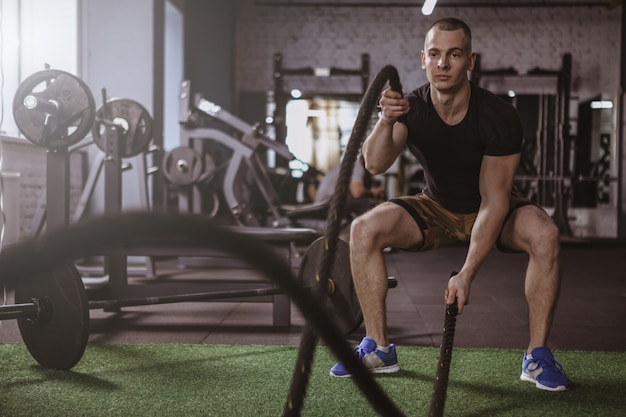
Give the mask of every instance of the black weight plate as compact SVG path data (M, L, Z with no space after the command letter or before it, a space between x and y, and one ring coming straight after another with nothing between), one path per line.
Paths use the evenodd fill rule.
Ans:
M40 320L18 319L18 326L25 345L35 360L45 368L53 369L68 370L75 366L83 356L87 343L89 331L89 315L88 300L81 277L75 266L70 263L51 269L47 274L20 278L15 280L15 303L26 303L34 299L47 299L51 307L51 315Z
M330 278L333 282L335 289L334 294L322 296L322 307L332 317L344 334L349 334L356 330L361 324L363 319L361 310L354 286L351 272L348 243L339 239ZM301 262L299 273L300 282L307 287L317 288L316 274L317 275L322 254L325 250L325 237L320 237L307 248Z
M89 88L82 80L68 73L58 70L44 70L31 75L24 80L17 89L13 102L13 113L16 124L20 131L28 140L37 145L51 149L68 147L82 140L92 128L95 117L95 101ZM59 104L59 110L54 114L48 114L42 111L29 109L24 106L24 99L31 95L43 102L53 101Z
M163 172L165 177L173 184L181 186L188 186L199 182L205 170L203 157L197 151L191 148L183 146L179 146L166 153L163 162Z
M118 147L119 151L119 156L124 158L134 156L146 151L152 139L153 120L147 110L140 104L134 100L126 99L111 99L107 101L106 105L99 108L96 114L96 122L93 127L92 132L92 136L96 144L101 150L106 151L106 121L110 122L117 126L121 127L120 143ZM107 116L105 121L105 111Z

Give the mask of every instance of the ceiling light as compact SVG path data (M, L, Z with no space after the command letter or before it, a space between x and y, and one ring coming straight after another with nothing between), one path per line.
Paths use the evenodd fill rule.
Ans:
M613 104L612 101L608 100L601 100L599 101L592 101L590 105L592 109L609 109L613 108Z
M302 91L298 89L292 89L290 92L291 97L295 99L298 99L302 97Z
M434 10L435 6L436 6L437 0L425 0L421 10L423 15L427 16L431 15Z

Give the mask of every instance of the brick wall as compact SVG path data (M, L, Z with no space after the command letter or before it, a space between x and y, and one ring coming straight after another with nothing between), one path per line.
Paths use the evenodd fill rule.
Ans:
M275 53L282 53L285 68L320 67L360 68L360 54L370 53L372 75L388 63L397 67L406 90L426 81L419 59L425 28L436 19L447 16L456 16L466 21L473 30L474 50L481 54L483 70L512 67L523 73L536 67L559 70L563 53L571 53L573 57L572 97L582 99L601 93L613 96L618 92L621 21L621 9L608 10L600 7L471 8L439 8L429 17L422 16L419 7L392 8L368 7L295 7L255 6L255 0L238 0L235 58L235 93L271 91L273 87L272 58ZM359 79L318 79L306 77L297 80L289 79L286 88L296 81L299 88L315 91L360 92ZM532 84L528 83L529 92L534 92Z
M24 139L2 137L2 155L3 193L6 221L6 243L12 243L16 240L28 238L33 235L32 223L38 209L39 198L46 189L46 149L32 144ZM70 217L81 196L84 179L84 155L80 152L74 152L70 158ZM17 174L16 178L11 174Z
M446 16L459 17L469 24L473 32L473 50L481 55L482 70L513 68L522 74L536 68L557 70L561 68L564 53L572 54L572 67L570 117L570 132L575 134L577 126L577 103L599 95L613 99L618 99L621 49L621 6L611 10L601 7L532 7L464 8L438 7L432 16L424 17L419 7L388 8L378 7L285 7L255 5L256 0L237 0L235 51L235 97L243 93L264 93L273 90L273 54L282 53L284 68L323 67L360 68L362 53L370 54L372 78L384 65L391 64L397 68L406 92L428 81L421 67L420 55L425 31L432 22ZM521 94L556 93L555 77L488 77L481 80L481 84L497 93L504 93L510 88ZM614 198L610 206L590 213L575 213L576 220L572 222L573 233L580 235L615 236L616 211ZM331 91L338 93L359 93L361 89L359 77L343 78L286 77L285 92L296 86L306 92L323 93Z

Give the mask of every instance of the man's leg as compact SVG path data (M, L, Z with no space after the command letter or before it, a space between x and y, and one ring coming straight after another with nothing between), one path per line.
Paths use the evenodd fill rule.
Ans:
M570 383L561 366L553 357L546 345L550 331L559 294L561 277L559 231L550 217L542 210L532 205L528 205L515 210L505 225L501 237L501 242L505 247L526 252L529 257L525 280L525 291L529 312L529 343L523 359L521 379L535 383L537 387L545 390L558 391L567 389Z
M383 255L383 248L392 247L407 249L419 246L422 234L412 217L401 207L392 203L383 203L353 221L351 226L350 245L352 275L363 314L366 335L355 350L365 365L374 373L384 373L395 372L400 369L394 346L389 343L387 336L386 309L386 299L388 288L387 271ZM340 361L330 371L330 375L337 377L350 377L349 372Z
M560 285L560 249L558 229L550 217L542 210L532 205L528 205L515 210L505 225L501 238L501 242L505 247L526 252L529 257L525 280L525 294L529 309L529 324L530 338L527 352L531 352L536 347L546 346L558 298Z
M388 289L387 270L382 252L385 247L393 247L403 249L409 249L418 246L422 240L422 234L414 219L400 206L390 203L384 203L354 220L351 226L350 245L351 268L357 294L363 313L366 336L372 338L379 346L388 346L386 315L386 298Z

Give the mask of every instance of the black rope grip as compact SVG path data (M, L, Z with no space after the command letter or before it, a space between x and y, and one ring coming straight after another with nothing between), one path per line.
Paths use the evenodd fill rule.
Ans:
M443 417L445 403L449 376L449 372L452 356L452 352L458 307L456 299L454 303L447 305L445 315L442 341L440 349L438 361L429 412L429 417ZM457 275L454 271L450 276Z

